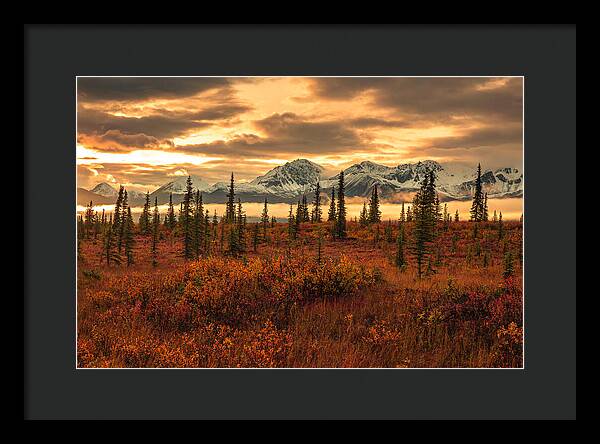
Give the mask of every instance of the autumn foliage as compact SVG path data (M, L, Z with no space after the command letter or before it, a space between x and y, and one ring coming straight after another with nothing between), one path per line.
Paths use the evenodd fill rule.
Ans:
M78 327L77 360L80 367L521 367L523 343L521 261L522 223L505 221L501 240L494 222L481 222L474 234L473 222L454 222L440 227L429 249L429 266L419 279L410 246L413 224L404 222L405 264L401 269L396 264L398 223L383 222L364 226L349 220L346 239L333 239L327 222L301 224L295 239L289 238L287 223L267 227L255 252L251 247L237 258L219 250L218 236L213 239L209 254L190 261L181 257L182 239L163 227L158 245L158 265L153 267L152 236L136 235L134 246L135 264L111 266L102 261L102 242L89 237L81 242L78 269ZM512 273L505 278L507 253L514 257Z

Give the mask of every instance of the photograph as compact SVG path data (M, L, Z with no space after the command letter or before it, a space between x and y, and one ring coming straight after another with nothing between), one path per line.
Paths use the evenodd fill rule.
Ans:
M447 369L525 369L524 280L524 121L526 76L197 76L75 76L73 81L76 115L74 192L76 244L68 243L76 253L74 366L78 369Z

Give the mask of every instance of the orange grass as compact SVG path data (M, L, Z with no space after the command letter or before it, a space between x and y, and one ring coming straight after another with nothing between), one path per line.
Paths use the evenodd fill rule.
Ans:
M363 228L350 221L347 240L333 240L328 234L329 224L303 224L297 240L288 243L286 223L268 229L266 241L254 253L248 238L248 251L242 258L231 258L219 252L219 241L212 242L210 256L187 262L180 256L182 239L163 233L159 246L158 267L152 267L149 238L136 236L135 265L108 266L101 261L102 240L83 239L78 264L78 323L77 360L79 367L521 367L523 345L521 263L522 225L517 222L505 222L502 241L493 222L479 224L478 240L473 239L473 223L453 221L446 232L441 228L432 249L433 273L418 279L410 248L412 224L406 224L407 241L405 256L409 264L403 271L394 266L395 242L385 242L384 223L380 223L378 243L375 226ZM504 279L504 254L509 250L515 259L514 277ZM316 264L318 232L323 235L322 264ZM485 251L490 259L484 268ZM398 228L393 224L394 240Z

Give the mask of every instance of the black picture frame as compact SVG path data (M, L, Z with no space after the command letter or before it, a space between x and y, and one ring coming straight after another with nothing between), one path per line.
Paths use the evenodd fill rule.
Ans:
M25 267L24 298L24 417L28 419L574 419L576 415L575 169L576 151L576 28L572 26L319 26L102 25L87 26L25 25L23 30L24 56ZM523 75L525 80L525 303L525 369L440 370L380 369L342 370L315 369L253 370L215 369L163 370L77 370L75 364L75 217L75 79L77 75L494 75ZM547 218L549 209L573 216L562 218L559 239ZM548 190L548 171L560 171L561 182L573 185ZM48 186L56 198L48 200Z

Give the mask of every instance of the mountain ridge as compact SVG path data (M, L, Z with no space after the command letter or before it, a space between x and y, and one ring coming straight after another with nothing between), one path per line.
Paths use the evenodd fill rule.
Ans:
M374 185L378 185L382 199L394 201L399 194L411 193L417 190L426 171L431 170L435 171L437 188L441 200L466 200L472 198L477 169L457 164L447 163L443 164L432 160L426 160L413 163L406 163L391 167L366 160L352 165L344 170L347 197L368 197ZM297 159L276 167L248 182L236 183L236 195L244 202L261 202L266 198L272 203L295 203L303 194L312 195L316 181L320 182L323 193L327 196L332 187L336 186L339 174L329 177L324 177L324 167L306 159ZM482 179L484 191L492 198L520 197L523 193L523 173L513 166L494 169L482 169ZM192 176L193 189L202 191L204 201L208 203L221 203L225 201L229 186L229 182L218 182L211 185L198 176ZM171 192L175 203L179 203L183 198L187 176L181 176L166 183L150 193L151 202L157 197L159 204L167 203ZM104 182L96 185L92 190L85 190L87 202L96 195L100 197L96 202L116 197L117 191L108 184ZM145 193L129 192L131 205L143 204Z

